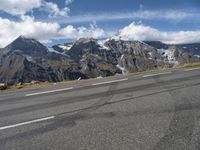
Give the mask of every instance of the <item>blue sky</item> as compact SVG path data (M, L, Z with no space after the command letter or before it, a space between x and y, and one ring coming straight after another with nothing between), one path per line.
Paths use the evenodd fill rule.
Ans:
M198 0L13 0L2 0L0 7L0 26L3 31L0 31L0 46L3 47L19 35L30 36L50 45L61 42L74 40L84 36L102 39L115 35L117 33L127 38L135 40L159 40L159 36L161 41L171 43L175 43L200 42L200 40L197 40L200 33L200 1ZM184 37L182 38L178 38L179 35ZM173 38L172 36L176 36L177 38ZM185 39L188 37L192 37L189 39ZM132 34L128 33L129 30ZM9 35L5 34L9 32Z
M191 20L195 23L191 23L191 21L186 18L178 22L174 22L174 20L158 19L154 19L132 18L116 19L112 20L112 15L109 21L109 19L101 20L96 19L95 16L106 14L113 15L118 13L119 14L123 14L125 15L129 13L136 12L140 10L159 11L171 11L169 10L179 11L177 10L187 13L200 13L199 9L200 7L200 0L75 0L69 5L70 9L69 18L64 18L66 19L61 18L60 20L66 23L76 25L74 26L86 25L86 26L95 21L97 22L98 26L102 27L107 30L115 31L129 24L134 21L134 22L138 22L142 21L144 24L153 26L163 30L188 30L199 29L200 19L196 20ZM92 16L91 19L79 22L76 18L78 19L83 17L84 15L88 15ZM63 7L65 0L52 0L59 5L59 7ZM37 16L39 18L42 16L38 13Z

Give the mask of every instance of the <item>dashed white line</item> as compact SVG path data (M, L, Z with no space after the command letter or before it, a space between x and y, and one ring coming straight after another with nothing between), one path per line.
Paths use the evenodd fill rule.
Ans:
M183 71L188 71L199 70L200 68L199 66L198 68L194 68L186 69Z
M145 75L142 77L144 78L156 76L163 75L171 74L173 72L164 72L162 73L153 74Z
M70 88L66 88L54 90L41 92L36 93L26 94L25 96L29 97L30 96L40 95L45 94L57 92L64 91L71 90L74 88L72 87L68 87Z
M0 126L0 130L4 130L17 127L26 125L40 122L50 120L55 118L55 116L51 116L49 117L43 118L30 121L19 123L7 126L1 127Z
M103 82L92 84L93 86L107 84L111 83L120 82L127 81L128 79L127 78L125 79L115 80Z

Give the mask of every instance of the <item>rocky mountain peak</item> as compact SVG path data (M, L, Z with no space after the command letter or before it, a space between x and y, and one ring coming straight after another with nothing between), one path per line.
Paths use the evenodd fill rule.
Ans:
M97 40L92 38L81 38L74 43L76 44L81 44L79 43L86 44L87 44L91 42L97 42Z
M73 44L73 45L69 51L68 50L67 55L72 56L70 57L77 61L79 61L85 53L86 54L91 53L93 54L97 52L98 52L98 51L100 47L100 46L97 41L96 39L88 38L82 38L78 40Z
M25 55L29 55L35 57L39 57L44 56L48 53L48 49L42 44L38 41L32 38L28 38L24 36L20 36L10 44L4 48L7 52L19 51L17 52L21 51L21 53Z
M0 51L0 82L8 83L29 82L33 80L56 82L66 80L72 80L82 78L82 79L89 78L94 78L100 76L104 77L120 73L124 73L142 71L164 66L172 67L177 64L182 63L187 63L200 61L200 57L199 52L200 48L199 44L171 45L165 44L158 41L152 42L133 41L118 39L111 39L104 41L100 41L96 39L88 38L82 38L72 43L56 45L52 47L52 51L38 41L32 38L28 38L23 36L20 36L10 44L1 50Z

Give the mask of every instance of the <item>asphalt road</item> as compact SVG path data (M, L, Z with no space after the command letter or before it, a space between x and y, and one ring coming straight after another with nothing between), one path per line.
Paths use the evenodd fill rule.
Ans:
M200 68L192 69L182 69L170 71L149 72L143 73L124 75L118 75L113 77L73 82L63 85L46 86L17 90L0 92L0 150L200 150Z

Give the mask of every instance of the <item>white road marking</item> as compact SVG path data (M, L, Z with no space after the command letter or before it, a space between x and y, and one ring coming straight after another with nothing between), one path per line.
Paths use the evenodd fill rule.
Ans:
M173 72L162 72L164 73L160 73L154 74L144 75L143 78L151 77L161 75L171 74Z
M68 88L60 89L48 91L41 92L29 94L24 95L28 97L31 96L40 95L45 94L57 92L63 91L72 90L73 88L74 87L70 87Z
M188 71L199 70L200 68L199 66L198 68L194 68L186 69L183 71Z
M118 82L127 81L129 79L125 78L127 79L114 80L105 82L103 82L92 84L93 86L106 84Z
M1 127L0 126L0 130L3 130L17 127L26 125L35 123L45 121L50 120L55 118L55 116L51 116L49 117L43 118L34 120L21 123L19 123L7 126Z

